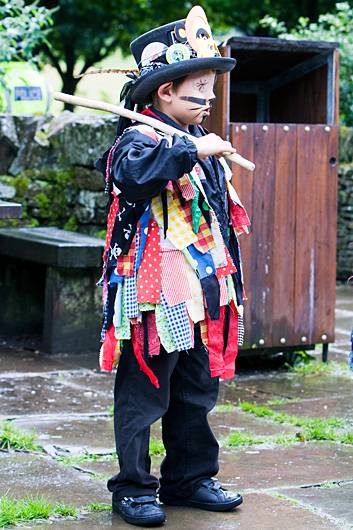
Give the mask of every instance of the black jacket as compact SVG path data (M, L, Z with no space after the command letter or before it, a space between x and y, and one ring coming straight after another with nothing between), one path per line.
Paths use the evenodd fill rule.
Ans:
M211 156L204 160L197 160L197 150L195 144L185 136L174 135L170 148L167 139L163 139L158 143L134 127L129 127L122 135L113 155L111 170L111 177L114 183L122 191L121 200L134 203L142 215L145 206L151 198L160 194L166 186L169 180L177 180L184 174L190 172L198 161L204 172L205 178L202 182L208 200L217 217L223 238L229 250L238 271L233 276L238 302L242 304L242 280L240 270L240 260L238 243L233 231L229 229L228 201L227 194L225 172L223 167L216 157ZM168 116L153 108L154 113L164 122L182 131L181 127ZM190 126L189 133L197 137L209 134L206 130L199 126ZM96 167L105 174L106 154L96 163ZM129 243L135 231L138 218L132 224L132 231L123 254L128 250ZM117 238L121 231L121 227L115 225L114 230Z

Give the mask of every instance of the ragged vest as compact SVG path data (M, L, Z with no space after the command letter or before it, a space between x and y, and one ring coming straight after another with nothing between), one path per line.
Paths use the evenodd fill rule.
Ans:
M210 205L202 185L202 168L197 162L191 172L176 180L170 180L160 194L147 201L128 202L115 185L108 218L103 272L102 276L104 315L100 361L102 369L111 371L120 354L122 341L131 340L136 358L140 367L158 388L158 381L148 365L148 357L160 354L161 345L167 353L191 349L194 345L194 325L200 325L202 340L209 353L209 365L211 376L226 379L234 377L236 356L243 337L243 296L239 295L239 286L243 286L242 266L238 238L240 233L248 233L249 219L231 183L231 172L224 159L219 159L225 171L229 216L228 238L224 239L215 213ZM138 125L133 128L157 142L163 138L172 139L145 125ZM117 140L108 156L107 173L113 150L119 145Z

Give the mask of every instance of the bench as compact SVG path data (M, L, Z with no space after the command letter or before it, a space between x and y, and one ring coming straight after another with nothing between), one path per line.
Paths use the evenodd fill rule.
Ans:
M101 274L102 255L105 241L97 238L52 227L40 227L36 228L0 228L0 335L5 337L33 339L39 342L39 349L49 353L77 353L99 350L99 334L102 316L101 299L101 290L95 286Z

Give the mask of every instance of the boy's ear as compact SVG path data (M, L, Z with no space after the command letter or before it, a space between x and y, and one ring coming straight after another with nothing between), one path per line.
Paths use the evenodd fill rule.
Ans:
M157 92L158 97L162 100L167 103L171 103L170 102L172 98L172 93L173 83L171 82L170 82L162 84L158 89Z

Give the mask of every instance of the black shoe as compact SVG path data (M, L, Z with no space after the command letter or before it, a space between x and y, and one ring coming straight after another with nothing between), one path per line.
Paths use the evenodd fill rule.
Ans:
M238 506L243 502L242 496L238 493L229 492L223 488L217 480L207 479L201 482L191 497L183 498L169 497L163 494L163 492L159 494L160 501L167 505L180 506L189 506L211 511L229 511Z
M155 496L149 495L134 497L125 497L119 500L115 498L115 494L113 493L112 505L113 511L117 513L128 523L139 526L157 526L163 524L166 519L165 513L158 504Z

